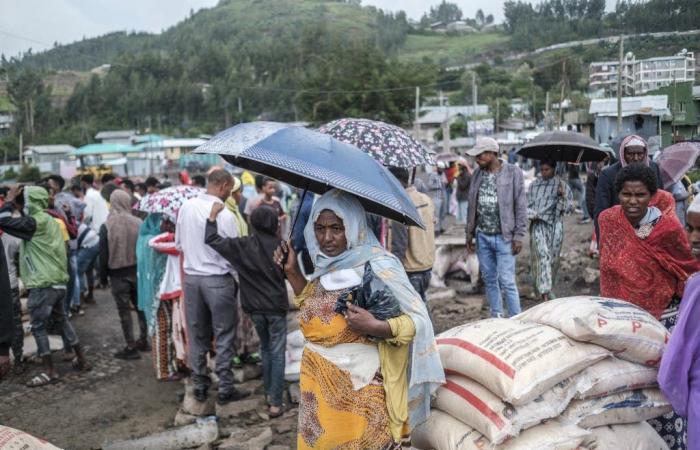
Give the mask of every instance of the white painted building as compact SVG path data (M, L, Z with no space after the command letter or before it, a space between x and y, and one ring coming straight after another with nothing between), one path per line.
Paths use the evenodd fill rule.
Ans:
M659 57L637 60L631 52L626 54L623 61L622 74L622 90L624 96L639 95L671 84L695 80L695 54L684 49L674 56ZM619 61L591 62L589 69L589 87L592 92L601 92L607 96L614 96L617 92L617 85Z

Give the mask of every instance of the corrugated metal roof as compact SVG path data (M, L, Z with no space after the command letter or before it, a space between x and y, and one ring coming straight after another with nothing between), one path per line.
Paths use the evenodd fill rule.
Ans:
M106 131L101 131L96 134L95 139L110 139L129 138L137 133L135 130L110 130Z
M427 111L427 113L422 116L415 122L419 124L440 124L447 118L451 118L458 115L469 117L475 115L485 115L489 114L489 109L488 105L476 105L476 109L472 106L459 106L427 107L421 108L421 112Z
M76 148L70 145L58 144L60 145L33 145L25 147L25 154L28 152L32 153L41 154L66 154L72 152Z
M165 139L154 144L162 148L192 148L197 147L208 141L204 139L194 138L172 138L170 139Z
M622 116L628 116L637 114L658 116L670 113L668 107L668 95L648 95L650 96L626 97L622 97ZM589 114L604 116L617 115L617 98L607 98L605 99L592 99L589 110Z
M93 144L86 145L74 150L70 155L77 156L100 155L105 154L114 154L135 153L144 151L144 145L139 145L135 146L129 145L109 143L99 143Z

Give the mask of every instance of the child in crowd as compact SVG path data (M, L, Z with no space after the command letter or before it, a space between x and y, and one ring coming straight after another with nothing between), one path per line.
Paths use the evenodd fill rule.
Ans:
M218 233L216 218L225 207L222 203L214 203L206 226L205 242L231 263L237 272L239 277L243 310L250 315L260 338L262 358L264 383L268 405L268 417L273 418L283 415L282 398L284 386L285 354L287 328L286 315L289 307L286 287L282 271L273 261L274 250L280 245L279 230L279 212L263 203L251 213L250 220L253 235L236 238L223 238Z

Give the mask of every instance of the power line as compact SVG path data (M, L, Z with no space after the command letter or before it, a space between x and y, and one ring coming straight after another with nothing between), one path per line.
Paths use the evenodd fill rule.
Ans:
M33 43L50 47L53 45L22 36L9 32L2 30L0 30L0 34L1 34L21 40L22 40Z
M358 90L344 90L340 89L324 90L300 89L279 88L259 86L240 86L237 88L244 90L255 90L275 92L280 92L312 94L357 94L366 93L389 92L404 91L409 90L413 91L417 87L415 84L410 86L404 86L388 88L374 88ZM453 82L444 82L440 83L436 83L417 86L423 88L438 87L446 84L450 84Z

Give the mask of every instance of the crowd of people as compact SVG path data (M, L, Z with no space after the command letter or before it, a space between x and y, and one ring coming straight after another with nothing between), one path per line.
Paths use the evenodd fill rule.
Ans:
M564 215L578 212L582 225L592 221L592 245L600 256L601 295L630 301L658 318L673 334L661 364L660 384L676 411L653 422L671 449L700 448L698 397L700 338L695 324L698 318L696 272L700 272L700 200L692 202L687 212L678 209L679 197L663 190L659 173L641 136L629 136L622 141L618 154L585 166L546 160L536 162L536 178L529 183L516 160L502 159L498 143L486 136L452 165L414 177L409 169L390 168L419 213L425 229L406 226L366 212L356 197L334 189L322 195L296 193L276 180L244 172L238 177L216 166L204 176L181 176L180 182L201 188L174 213L145 213L133 208L139 200L169 186L150 176L143 184L106 175L99 184L88 174L67 189L63 178L53 175L32 186L14 186L7 191L0 209L1 250L0 289L11 294L0 306L0 377L11 369L10 350L16 371L23 371L19 280L28 292L28 310L43 369L26 382L32 388L60 380L53 363L47 333L58 331L75 370L90 370L90 364L71 322L95 302L93 289L110 286L123 332L124 347L113 356L129 361L151 351L156 379L173 382L189 376L196 401L206 401L212 386L212 370L218 379L217 402L223 405L251 394L234 386L233 366L261 362L268 418L282 416L288 310L295 306L306 343L301 363L298 449L340 447L398 449L408 441L411 428L429 414L430 396L444 380L426 295L435 261L435 238L445 229L447 213L466 228L466 250L477 255L486 298L492 317L511 317L522 311L516 277L516 259L529 233L531 270L537 296L543 301L552 300L564 237ZM287 283L294 293L291 306ZM366 301L363 308L351 299ZM580 172L586 171L585 187Z

